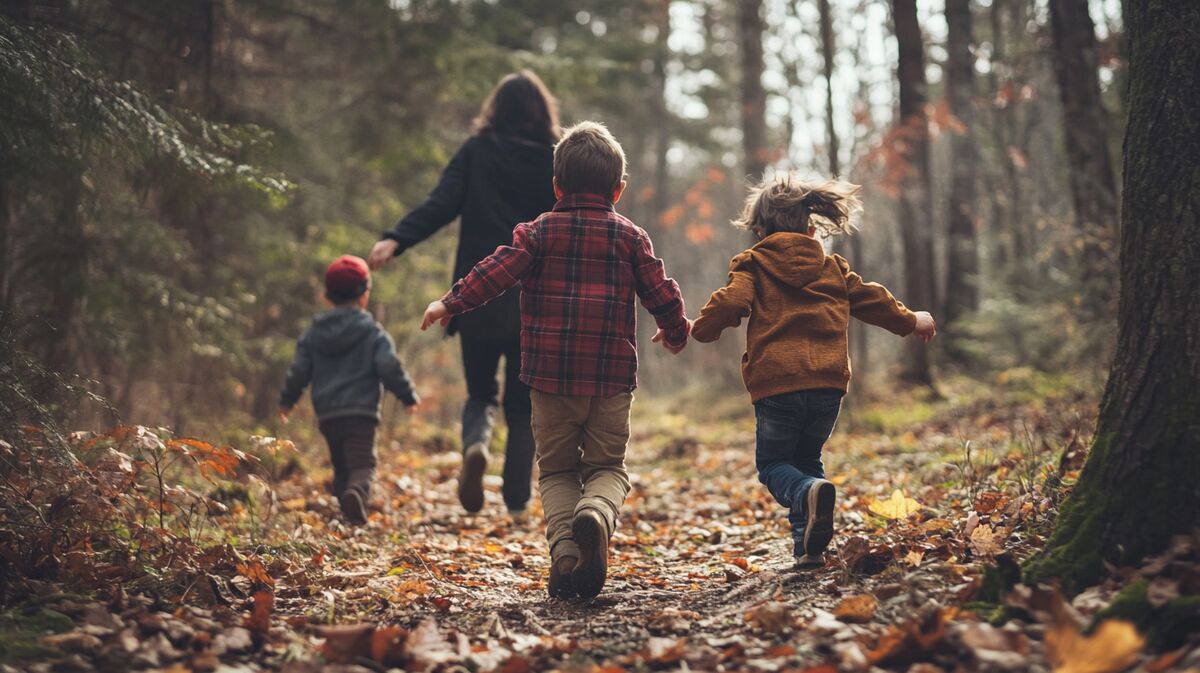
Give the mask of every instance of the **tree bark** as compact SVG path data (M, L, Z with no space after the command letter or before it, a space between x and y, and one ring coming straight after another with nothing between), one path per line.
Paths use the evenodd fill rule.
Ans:
M654 189L651 203L654 219L659 218L669 205L669 168L667 156L670 145L670 127L666 96L666 67L669 56L668 40L670 35L670 0L660 0L653 8L656 27L658 31L654 49L654 77L657 88L654 110L655 124L654 152L655 156Z
M1104 564L1129 565L1165 547L1172 536L1195 527L1200 506L1200 369L1200 210L1200 171L1195 160L1200 154L1200 83L1194 66L1200 61L1200 43L1194 36L1200 21L1200 5L1192 0L1145 0L1126 5L1130 61L1129 115L1124 144L1124 177L1119 260L1121 289L1118 313L1118 343L1101 407L1096 439L1079 479L1063 506L1047 550L1027 567L1027 580L1059 579L1073 593L1101 579Z
M1080 245L1069 248L1077 263L1083 289L1084 309L1095 319L1110 315L1116 294L1111 271L1115 263L1118 203L1115 177L1108 144L1108 120L1101 96L1098 75L1098 60L1094 24L1089 13L1087 0L1050 0L1053 60L1062 106L1069 180Z
M898 46L899 122L899 147L908 167L899 198L899 222L902 239L905 280L905 302L919 310L928 310L936 307L935 272L930 202L929 142L925 105L927 101L923 39L918 20L915 0L893 0L893 18ZM906 340L906 355L902 378L911 383L932 384L932 378L927 347L918 339Z
M741 69L741 119L745 170L753 180L760 180L769 162L769 149L767 145L765 112L766 94L762 81L764 66L762 39L764 27L762 16L762 0L738 0L737 11Z
M949 199L948 260L945 311L945 322L949 324L975 309L978 304L977 276L978 272L978 249L975 220L977 152L973 135L975 123L974 106L975 58L971 50L973 40L970 0L946 0L945 9L947 24L946 100L949 111L964 127L952 133L950 140L951 184Z
M832 77L834 72L834 58L835 48L830 4L830 0L818 0L819 20L819 28L823 58L823 74L825 81L825 103L829 172L831 177L840 177L841 172L839 155L840 151L839 138L835 124Z

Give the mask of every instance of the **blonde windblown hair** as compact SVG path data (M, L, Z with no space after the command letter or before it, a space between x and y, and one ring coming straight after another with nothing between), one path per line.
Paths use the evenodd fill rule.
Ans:
M821 181L806 181L788 173L764 181L750 191L740 218L733 222L734 226L752 231L760 239L778 232L808 233L810 225L826 236L854 233L855 227L850 220L852 215L862 210L860 195L861 186L833 179Z

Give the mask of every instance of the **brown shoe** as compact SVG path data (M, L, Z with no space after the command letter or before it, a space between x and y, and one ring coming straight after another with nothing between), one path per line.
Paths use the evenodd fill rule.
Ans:
M590 598L597 596L601 591L606 579L607 570L608 538L607 525L599 513L592 509L583 509L574 517L572 538L580 548L581 556L572 574L572 582L575 590L581 597Z
M571 556L567 556L554 561L551 565L548 584L548 593L551 598L569 598L576 595L572 580L572 572L576 567L578 559Z
M470 513L477 513L483 508L484 500L483 477L487 469L489 456L487 447L482 444L473 444L466 449L463 456L462 470L460 474L458 488L458 495L460 502L466 511Z

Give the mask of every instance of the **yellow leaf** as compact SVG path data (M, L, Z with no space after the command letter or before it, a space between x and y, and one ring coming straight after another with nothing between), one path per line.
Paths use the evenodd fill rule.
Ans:
M1132 623L1121 620L1104 621L1090 636L1083 636L1076 625L1067 622L1046 631L1046 642L1048 658L1055 666L1054 673L1116 673L1130 667L1137 662L1139 653L1145 647L1145 642Z
M859 594L846 597L834 608L833 615L838 619L847 623L867 623L874 617L877 607L877 600L871 594Z
M869 505L870 511L887 519L898 519L905 518L920 510L921 506L919 502L907 496L900 490L896 488L888 500L876 500Z
M923 551L919 550L913 550L906 553L905 560L911 567L919 567L923 559Z

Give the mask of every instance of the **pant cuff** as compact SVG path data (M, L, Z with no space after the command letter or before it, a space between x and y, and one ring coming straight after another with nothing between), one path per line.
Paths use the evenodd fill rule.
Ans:
M552 543L550 549L551 563L555 563L558 559L568 557L580 558L581 554L580 549L573 539L569 538L564 538Z

